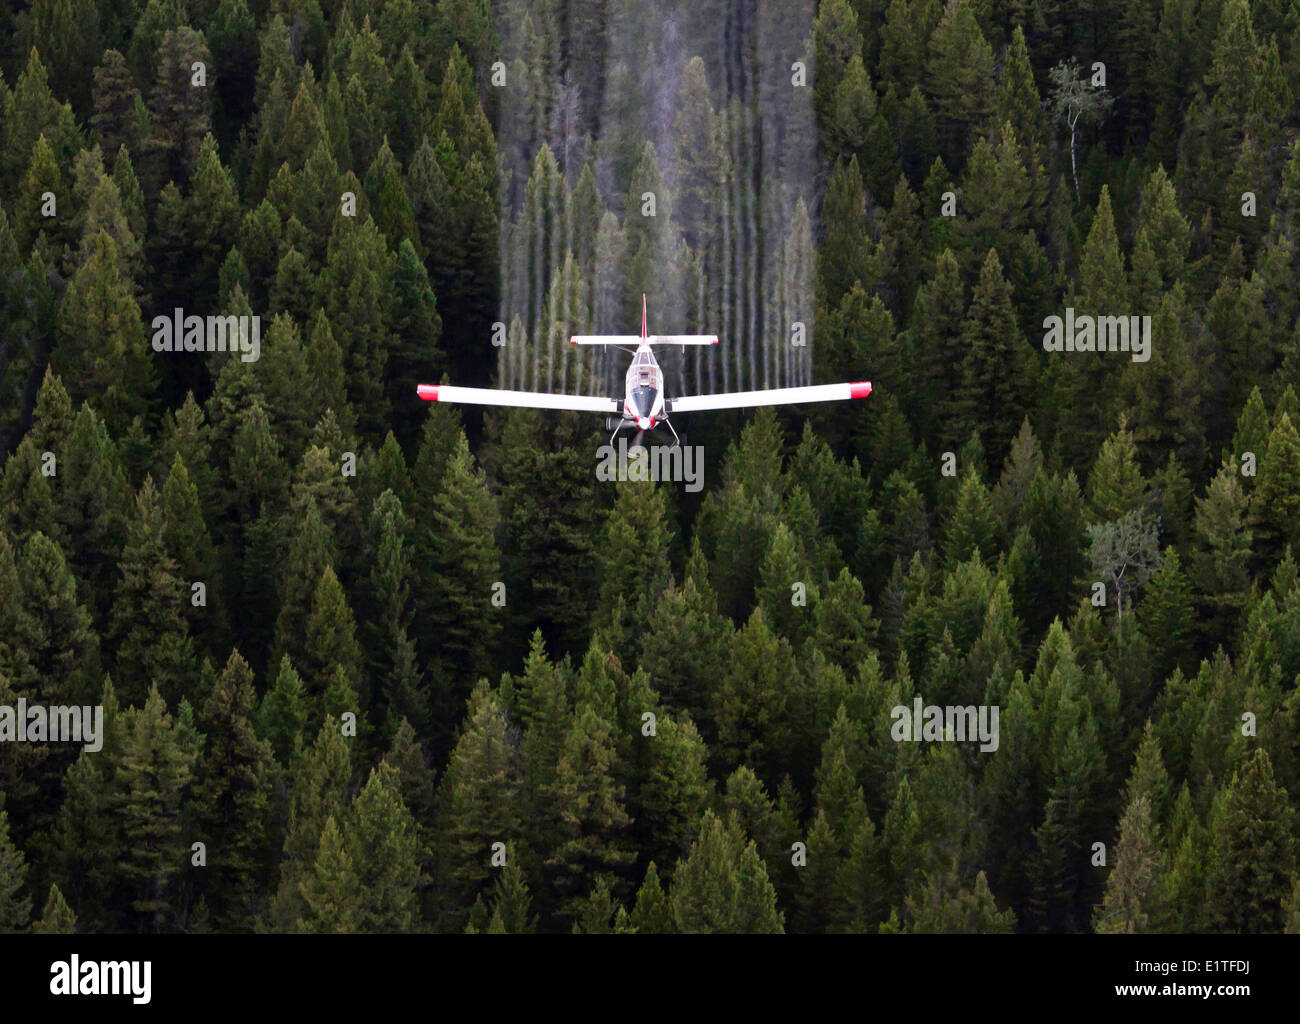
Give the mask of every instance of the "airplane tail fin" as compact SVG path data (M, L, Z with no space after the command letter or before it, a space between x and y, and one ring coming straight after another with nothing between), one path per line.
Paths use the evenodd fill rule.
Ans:
M646 296L643 292L643 303L642 334L638 336L628 335L575 335L570 337L570 343L582 345L622 345L636 348L643 343L653 345L709 345L718 344L717 335L657 335L651 336L647 334Z

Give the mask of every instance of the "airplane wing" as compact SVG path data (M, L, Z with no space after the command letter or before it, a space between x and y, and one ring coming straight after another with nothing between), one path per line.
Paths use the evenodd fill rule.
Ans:
M740 408L769 405L806 403L864 398L872 392L871 382L858 382L705 395L689 396L673 399L669 404L669 413L685 413L708 410Z
M639 345L642 340L640 336L632 335L576 335L570 337L570 343L582 345L629 345L635 347Z
M718 337L714 335L656 335L646 338L647 343L653 345L658 344L665 345L669 344L678 345L711 345L718 344Z
M418 385L417 390L419 397L425 400L462 404L549 409L604 413L617 413L621 407L621 401L612 398L464 387L445 385Z

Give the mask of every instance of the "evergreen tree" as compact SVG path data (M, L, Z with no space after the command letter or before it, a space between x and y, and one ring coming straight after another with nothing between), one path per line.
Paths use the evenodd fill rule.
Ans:
M621 788L614 780L616 764L611 725L589 707L580 709L561 748L554 784L554 801L560 817L556 844L545 862L549 879L548 892L557 902L560 915L565 918L578 916L580 895L592 879L605 879L629 865L636 857L623 838L630 821L623 804Z
M1259 460L1259 473L1251 495L1249 521L1255 540L1255 552L1264 564L1274 564L1287 544L1297 544L1296 517L1300 512L1300 490L1296 483L1300 469L1300 436L1284 411L1269 436L1267 446Z
M181 808L183 796L192 776L193 754L182 745L180 723L169 714L157 687L153 686L143 707L133 714L127 727L117 783L116 814L120 815L123 838L123 855L119 867L127 891L132 920L142 928L160 931L173 925L176 912L176 890L187 851L183 847Z
M417 889L421 882L416 825L399 792L396 769L382 763L372 774L353 804L347 842L360 893L366 897L355 922L356 930L368 933L414 931L419 923ZM322 837L322 856L326 850Z
M1139 794L1130 802L1120 823L1120 839L1115 851L1115 865L1107 881L1103 905L1096 915L1094 926L1098 933L1136 933L1146 931L1151 916L1148 907L1155 894L1156 875L1159 869L1159 839L1152 816L1151 800L1147 794Z
M163 34L157 49L157 59L150 69L156 70L149 96L149 117L152 130L149 147L159 160L153 178L160 185L168 180L186 184L197 167L204 138L208 135L211 119L211 90L191 85L192 67L196 61L210 66L211 57L203 35L190 27L171 28Z
M156 686L166 697L177 701L186 690L194 669L193 652L181 603L189 589L178 575L176 561L168 554L165 539L167 525L161 497L149 475L136 500L136 519L131 523L119 565L122 575L113 609L115 632L120 639L117 654L118 676L124 697L130 703L142 702L150 686Z
M497 506L487 487L483 471L475 465L462 432L432 501L427 522L431 542L420 574L426 585L419 599L419 613L436 646L431 669L436 688L433 703L434 721L446 721L478 677L487 673L492 663L491 652L502 621L500 607L493 599L493 587L499 580L499 563L493 535L498 519Z
M76 916L56 884L51 884L49 894L41 918L31 924L32 932L38 934L53 934L70 935L76 933Z
M676 930L683 933L780 933L784 931L784 916L776 907L776 893L770 882L766 868L754 845L735 825L725 824L711 811L706 810L701 818L698 836L689 854L676 871L670 897Z
M980 871L970 889L961 885L954 873L948 872L936 878L930 878L914 900L910 895L907 902L906 923L907 931L919 934L939 933L1008 934L1014 930L1015 916L1013 911L999 909L989 888L985 872Z
M636 899L635 905L631 915L631 925L638 934L671 934L675 928L672 906L660 882L657 868L654 861L650 861Z
M1008 287L996 249L989 249L963 327L963 342L966 348L957 389L959 435L979 430L990 458L999 465L1007 455L1016 424L1025 410L1033 387L1036 365L1016 321ZM981 429L989 410L999 410L994 426Z
M523 857L518 838L522 824L521 783L504 712L497 695L481 683L471 696L464 728L439 785L438 889L443 924L457 930L472 897L483 890L491 874L492 843L504 843L507 861Z
M95 235L88 258L70 281L59 311L59 341L52 358L52 366L66 382L74 401L91 400L102 412L114 434L124 429L133 416L147 412L154 387L153 370L147 351L139 306L133 297L131 282L119 267L117 247L108 232L101 230Z
M197 831L213 855L213 862L204 877L205 898L219 927L226 931L250 929L261 908L271 805L272 745L256 735L254 722L255 698L251 669L235 650L230 657L201 713L208 745L198 769L192 811Z
M359 931L364 909L365 898L357 870L334 816L330 815L325 822L320 841L319 851L309 872L300 885L300 896L303 907L302 915L296 922L295 930L300 932L345 934Z
M1211 925L1217 930L1239 933L1279 932L1286 923L1285 910L1290 890L1289 882L1295 869L1294 811L1287 800L1286 791L1276 785L1271 761L1263 750L1257 750L1240 771L1234 773L1226 789L1223 807L1212 825L1212 862L1206 882L1207 911Z
M31 911L31 901L26 891L27 864L23 852L14 846L10 838L7 812L0 810L0 931L12 933L20 931L26 927Z
M324 850L323 834L332 821L335 835L331 842L341 846L336 819L343 817L347 809L348 790L351 773L349 754L337 719L327 714L312 746L304 755L296 772L290 797L288 822L280 862L280 883L265 924L274 930L287 931L296 929L298 920L309 911L303 887L311 882L315 865ZM342 853L334 848L326 858L326 865L333 858L336 867Z

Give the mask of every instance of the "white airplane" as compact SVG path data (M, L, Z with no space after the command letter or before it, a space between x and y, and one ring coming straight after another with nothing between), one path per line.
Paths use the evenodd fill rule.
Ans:
M699 411L865 398L872 392L871 382L846 383L667 398L664 394L662 372L651 350L655 345L710 345L719 343L716 335L646 335L646 302L643 294L643 321L641 337L630 335L575 335L569 339L571 344L590 345L637 346L631 352L633 360L626 374L624 399L443 385L417 385L418 396L423 400L464 404L582 411L607 414L607 428L612 425L611 441L624 426L636 426L638 441L644 432L666 424L680 445L680 439L669 420L669 415Z

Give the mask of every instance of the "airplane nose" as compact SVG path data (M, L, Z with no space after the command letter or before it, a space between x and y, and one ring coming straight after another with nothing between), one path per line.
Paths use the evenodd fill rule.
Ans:
M637 422L638 428L644 430L650 429L651 423L647 417L638 417Z

